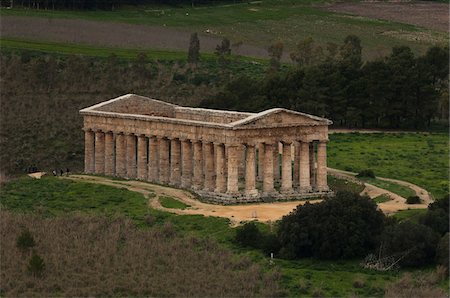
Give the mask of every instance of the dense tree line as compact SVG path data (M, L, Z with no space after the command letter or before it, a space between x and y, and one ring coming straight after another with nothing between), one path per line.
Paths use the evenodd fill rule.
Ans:
M95 9L102 10L113 10L122 6L131 5L137 6L138 5L170 5L174 6L185 5L193 6L198 5L212 5L220 3L233 3L242 2L239 0L1 0L1 5L4 7L13 5L14 7L18 6L20 7L36 9L67 10L91 10Z
M381 59L363 63L361 57L362 50L359 39L354 36L349 36L340 47L330 44L325 51L310 40L300 43L298 49L290 55L297 66L286 72L276 72L278 60L273 57L282 56L272 54L271 64L266 78L259 79L243 76L230 81L221 92L201 103L203 107L251 111L259 111L273 107L283 107L326 117L332 119L337 126L370 128L406 128L417 129L429 127L432 120L437 118L448 119L448 64L449 60L448 49L436 46L431 48L423 55L416 57L409 47L394 47L390 55ZM271 52L283 47L279 44L271 48Z

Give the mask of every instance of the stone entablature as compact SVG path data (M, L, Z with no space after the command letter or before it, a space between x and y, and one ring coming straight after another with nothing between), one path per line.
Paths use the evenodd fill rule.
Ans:
M229 203L252 202L270 199L308 198L313 196L330 194L327 184L326 155L326 144L328 140L328 127L332 122L327 119L289 110L278 108L268 110L258 113L248 113L184 107L132 94L128 94L81 110L80 114L84 117L85 145L85 172L90 173L97 173L172 185L192 189L204 198L217 203Z

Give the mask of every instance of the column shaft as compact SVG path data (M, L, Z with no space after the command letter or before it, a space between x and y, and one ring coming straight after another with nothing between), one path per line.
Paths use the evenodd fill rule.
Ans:
M299 173L300 161L299 163L300 157L300 145L297 141L293 143L294 147L294 151L293 166L294 164L293 173L293 187L297 188L299 185Z
M224 144L216 144L215 146L216 158L216 185L215 192L220 193L225 193L227 188L225 172L226 159L225 154L225 148Z
M318 144L317 157L317 190L320 191L328 191L329 189L327 183L327 159L326 146L326 142L321 140Z
M94 132L86 129L85 134L85 173L93 173L95 168L95 157L94 153L95 147L94 143L95 141Z
M95 134L95 173L100 174L104 174L105 172L105 135L102 131L97 131Z
M275 181L279 181L280 179L280 163L279 148L279 144L280 143L276 142L273 149L273 177Z
M146 180L147 178L147 167L148 169L147 162L147 140L145 136L146 135L139 135L137 141L137 178L141 180Z
M283 143L282 164L282 180L281 191L284 193L291 193L293 192L292 185L292 169L291 148L291 144L289 143Z
M172 139L170 142L170 156L171 154L170 161L170 184L175 186L179 186L181 183L181 144L179 139Z
M310 168L310 183L312 188L315 189L316 187L316 162L315 149L314 142L310 142L309 144Z
M137 171L136 166L136 138L134 134L130 134L126 135L126 151L127 169L127 173L126 177L131 179L135 179Z
M182 187L187 188L191 187L192 183L192 146L191 142L188 140L183 140L181 143L181 151L182 159L181 168L182 166L181 172L182 170L181 185Z
M245 170L246 168L245 183L245 191L246 195L253 196L257 196L258 192L256 188L256 173L255 146L253 145L247 145L246 148L246 165Z
M301 149L300 150L300 166L299 177L300 191L303 192L307 192L311 191L310 178L309 147L309 143L305 142L301 142L300 145Z
M106 133L105 134L105 174L111 176L115 175L114 174L114 136L112 132L108 132Z
M159 180L159 164L158 139L154 136L153 136L149 138L149 154L148 159L149 157L148 168L148 180L154 182L158 182Z
M116 136L116 175L120 177L125 177L126 175L126 145L125 134L121 133Z
M274 191L274 177L273 172L274 168L273 164L274 152L273 154L274 149L274 145L270 144L265 144L264 147L265 156L264 157L264 163L263 184L263 192L266 193L273 193Z
M203 171L202 156L203 158L202 149L202 142L200 141L196 141L194 142L193 143L193 175L193 188L198 190L202 188L203 184Z
M227 165L228 170L227 189L227 193L231 195L235 195L239 194L238 181L238 175L239 169L238 171L239 166L238 163L240 155L238 154L242 154L239 151L240 145L231 145L229 146L228 147L228 167Z
M265 144L262 143L258 144L258 157L257 155L258 161L258 165L257 170L258 174L257 175L257 179L258 181L262 181L263 180L264 164L264 145Z
M205 143L204 150L205 148L205 173L204 190L207 191L214 191L215 186L214 179L214 150L213 143Z
M157 141L159 141L159 182L165 184L169 183L170 171L169 162L169 156L170 144L168 139L164 138L161 138Z

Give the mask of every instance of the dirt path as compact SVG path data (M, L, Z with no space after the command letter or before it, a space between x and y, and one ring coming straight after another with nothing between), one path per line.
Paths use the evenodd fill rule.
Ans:
M297 201L255 204L235 205L226 206L209 204L198 201L190 192L184 190L138 181L128 180L113 180L108 178L88 175L70 175L72 176L62 178L77 181L107 185L120 188L126 188L131 191L137 192L142 194L149 199L149 206L156 209L181 215L196 214L207 216L211 216L224 217L230 219L232 227L238 225L243 221L256 220L266 222L279 220L283 216L289 213L299 205L303 205L307 201ZM388 202L379 204L380 209L387 214L410 208L426 208L428 204L407 205L404 198L385 190L369 184L366 184L364 191L372 198L385 193L389 194L394 200ZM162 195L172 197L190 206L184 210L166 208L161 205L159 199ZM336 172L336 175L344 176L350 179L356 179L352 175L343 171L341 172ZM321 202L319 200L310 200L311 203ZM153 194L157 195L154 198Z
M361 194L367 195L371 198L375 198L381 195L385 194L391 197L390 201L378 204L380 208L384 213L388 214L396 212L400 210L413 209L424 209L433 201L431 197L428 192L424 189L414 184L405 181L381 177L377 177L377 179L392 182L404 186L411 188L421 200L423 202L420 204L407 204L405 198L392 192L373 185L368 183L364 183L365 187ZM358 174L357 173L340 170L336 169L328 168L328 173L336 177L341 178L352 180L358 180L354 177Z
M77 43L108 47L153 49L179 51L187 51L191 32L176 28L118 23L89 21L85 20L71 19L51 19L34 17L2 16L1 21L1 36L4 38L17 38L57 42L68 43ZM268 58L268 54L266 49L246 44L242 44L237 51L233 50L234 54L264 58ZM214 52L217 45L221 42L221 38L216 37L198 32L201 46L201 52Z

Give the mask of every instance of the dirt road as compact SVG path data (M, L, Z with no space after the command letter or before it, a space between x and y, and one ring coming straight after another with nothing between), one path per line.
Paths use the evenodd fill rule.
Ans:
M83 175L70 175L72 176L62 178L77 181L102 184L122 188L124 187L131 191L137 192L142 194L149 199L149 206L153 208L181 215L194 214L200 214L206 216L211 216L224 217L230 219L231 225L235 226L244 221L256 220L266 222L279 220L283 216L289 213L298 206L306 203L306 201L297 201L255 204L236 205L226 206L209 204L200 202L190 193L184 190L138 181L128 180L113 180L108 178L102 177ZM404 198L371 185L366 185L366 190L370 197L375 197L383 193L389 193L394 199L388 202L379 204L380 209L389 214L401 210L412 208L426 208L427 204L407 205ZM191 206L183 210L179 209L169 209L162 206L159 201L160 196L169 196ZM310 200L311 203L321 202L319 200ZM154 193L155 197L148 196Z

